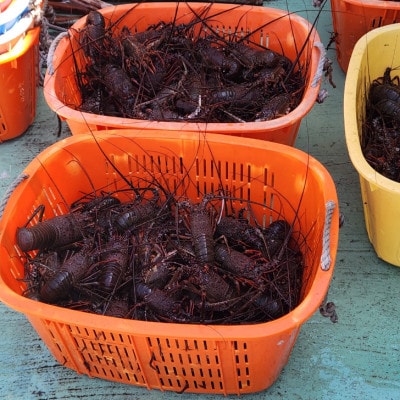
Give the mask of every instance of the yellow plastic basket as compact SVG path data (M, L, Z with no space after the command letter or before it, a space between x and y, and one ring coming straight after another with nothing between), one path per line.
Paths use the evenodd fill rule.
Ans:
M400 267L400 234L398 221L400 220L400 183L391 180L376 172L367 162L362 152L360 139L362 134L362 124L365 118L367 94L372 80L382 76L386 68L400 66L400 24L394 24L373 30L361 37L354 48L346 78L344 93L344 119L346 142L350 158L355 168L359 173L366 228L371 242L378 256L389 263ZM393 70L391 76L399 75L399 70Z

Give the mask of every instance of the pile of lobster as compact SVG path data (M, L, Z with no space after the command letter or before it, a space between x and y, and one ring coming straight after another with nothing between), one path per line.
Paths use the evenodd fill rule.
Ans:
M248 35L240 36L237 32L222 34L217 32L197 15L189 24L159 23L141 32L133 33L126 25L117 30L114 26L108 26L102 14L96 10L88 13L86 25L79 34L80 48L87 62L82 70L75 72L82 100L78 110L95 114L146 120L206 122L244 122L267 121L287 114L301 102L305 84L301 68L282 54L250 42Z
M115 317L162 322L212 324L244 324L266 322L283 316L298 305L303 281L304 263L303 256L294 238L291 225L283 219L274 221L266 228L259 227L252 215L252 206L248 204L236 213L223 213L228 199L221 195L205 195L198 204L186 199L164 199L157 188L135 188L131 201L122 203L118 192L95 197L85 196L73 204L69 213L44 220L40 217L36 224L19 228L17 232L17 244L26 256L25 270L26 296L39 301L77 310Z
M366 113L365 122L362 128L362 136L361 147L366 160L377 172L390 179L400 183L400 80L398 75L392 79L391 74L392 69L389 66L385 71L383 76L373 81L369 90L366 106Z

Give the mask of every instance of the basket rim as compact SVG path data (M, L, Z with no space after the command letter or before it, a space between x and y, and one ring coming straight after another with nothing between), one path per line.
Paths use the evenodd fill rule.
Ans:
M343 106L344 112L344 119L345 137L348 151L352 164L362 178L382 189L393 192L400 192L400 183L394 181L377 172L374 168L369 165L362 152L360 140L360 134L357 123L357 108L358 94L356 90L360 77L360 71L362 62L362 58L368 48L369 44L375 39L383 35L387 36L390 41L392 38L393 32L397 31L400 36L400 23L396 23L378 28L368 32L361 37L357 42L354 48L350 60L344 88L344 102Z
M152 322L122 319L113 317L96 315L64 308L32 300L16 293L5 283L2 272L0 267L0 300L11 308L24 314L29 318L38 318L76 326L83 325L89 328L101 330L116 330L122 333L149 336L149 328L160 336L167 337L198 338L200 334L217 339L238 339L243 338L250 339L293 330L294 326L300 326L313 315L323 301L328 289L333 274L338 243L338 202L336 190L333 180L328 171L318 160L298 149L283 144L247 138L245 142L241 138L215 134L207 134L207 141L211 143L216 142L289 153L295 157L306 162L321 177L321 189L327 200L334 201L336 205L332 221L330 240L331 267L326 271L318 268L309 292L297 307L287 314L275 320L259 324L239 325L218 325L184 324L170 323L163 323L163 328L160 333L160 322ZM92 134L82 134L69 137L53 144L41 152L25 169L23 173L29 176L13 192L5 208L4 215L9 207L22 195L36 171L42 167L41 158L52 157L63 149L65 145L77 144L94 139ZM130 137L138 139L150 139L165 138L182 141L194 140L192 133L179 132L175 133L160 131L130 131ZM96 140L118 140L118 137L124 137L124 132L119 130L105 132L100 130L96 135ZM0 246L4 233L3 226L8 222L3 217L0 221ZM28 305L31 312L26 311Z
M100 125L115 128L126 128L127 124L131 125L135 124L135 128L146 129L186 130L191 129L216 132L229 131L233 133L237 133L249 128L254 132L264 132L266 128L270 129L283 128L293 125L293 122L299 120L309 112L317 99L319 93L322 77L313 83L314 77L318 76L318 67L324 55L317 44L321 41L318 32L309 21L297 14L274 8L246 5L238 5L219 3L212 3L215 10L222 10L239 7L246 12L253 10L267 14L272 14L278 17L288 14L292 23L298 24L310 32L314 31L310 38L314 44L311 56L311 69L310 74L301 103L287 115L269 121L253 122L215 123L202 123L182 121L154 121L107 116L106 121L103 116L75 110L69 107L60 100L55 91L55 84L57 76L57 66L51 75L47 69L44 81L44 97L50 108L65 120L76 119L76 115L80 115L80 119L90 125ZM147 3L134 3L148 10L157 9L165 9L171 5L176 6L176 2L151 2ZM106 16L116 11L132 9L132 3L107 7L100 10ZM55 52L55 58L69 46L67 36L58 43ZM78 31L83 25L86 17L82 17L69 29ZM190 7L197 8L210 6L210 3L196 2L191 3Z
M28 29L23 35L25 35L22 40L18 40L17 44L12 47L11 51L6 52L0 55L0 65L8 63L16 59L26 53L35 42L39 36L40 30L40 26L39 26Z

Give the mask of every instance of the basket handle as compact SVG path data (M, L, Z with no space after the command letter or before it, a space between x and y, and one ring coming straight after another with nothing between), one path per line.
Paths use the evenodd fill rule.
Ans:
M6 191L3 197L0 202L0 221L2 217L7 203L12 193L19 184L29 177L29 175L22 173L21 173L9 186L6 190Z
M325 220L323 234L322 252L321 259L321 269L325 271L329 270L331 265L330 248L330 231L332 220L333 213L337 204L334 201L330 200L325 204L326 209L325 216Z
M49 75L53 75L55 71L54 68L53 63L53 59L56 48L59 43L64 37L68 36L68 32L67 31L63 31L57 36L52 41L48 51L47 60L47 72Z
M316 87L323 74L323 70L326 58L326 51L324 46L322 42L316 42L315 41L314 46L318 48L320 52L320 57L315 75L314 76L311 85L311 87Z

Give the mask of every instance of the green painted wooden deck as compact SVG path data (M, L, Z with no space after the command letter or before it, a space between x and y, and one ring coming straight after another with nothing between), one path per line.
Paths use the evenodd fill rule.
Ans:
M343 117L343 91L345 75L336 64L334 45L327 54L333 61L335 89L324 80L323 87L329 90L329 96L323 104L316 104L303 121L295 146L309 153L323 163L331 174L337 186L341 213L346 217L341 232L334 275L327 299L335 303L339 320L335 324L317 312L303 326L288 363L273 386L262 392L242 397L256 400L267 399L316 399L327 400L350 399L400 399L400 346L399 317L400 269L378 259L366 235L358 176L349 159L344 136ZM215 395L178 394L153 390L81 376L57 363L24 316L0 304L0 399L148 399L183 399L197 400L216 399ZM0 199L6 189L36 154L54 142L70 135L68 128L64 124L61 136L57 137L57 119L45 102L40 88L35 122L24 135L0 145ZM263 3L267 7L288 8L313 22L318 10L312 7L311 0L301 1L292 0L286 1L276 0ZM325 46L333 30L329 3L322 13L316 26Z

